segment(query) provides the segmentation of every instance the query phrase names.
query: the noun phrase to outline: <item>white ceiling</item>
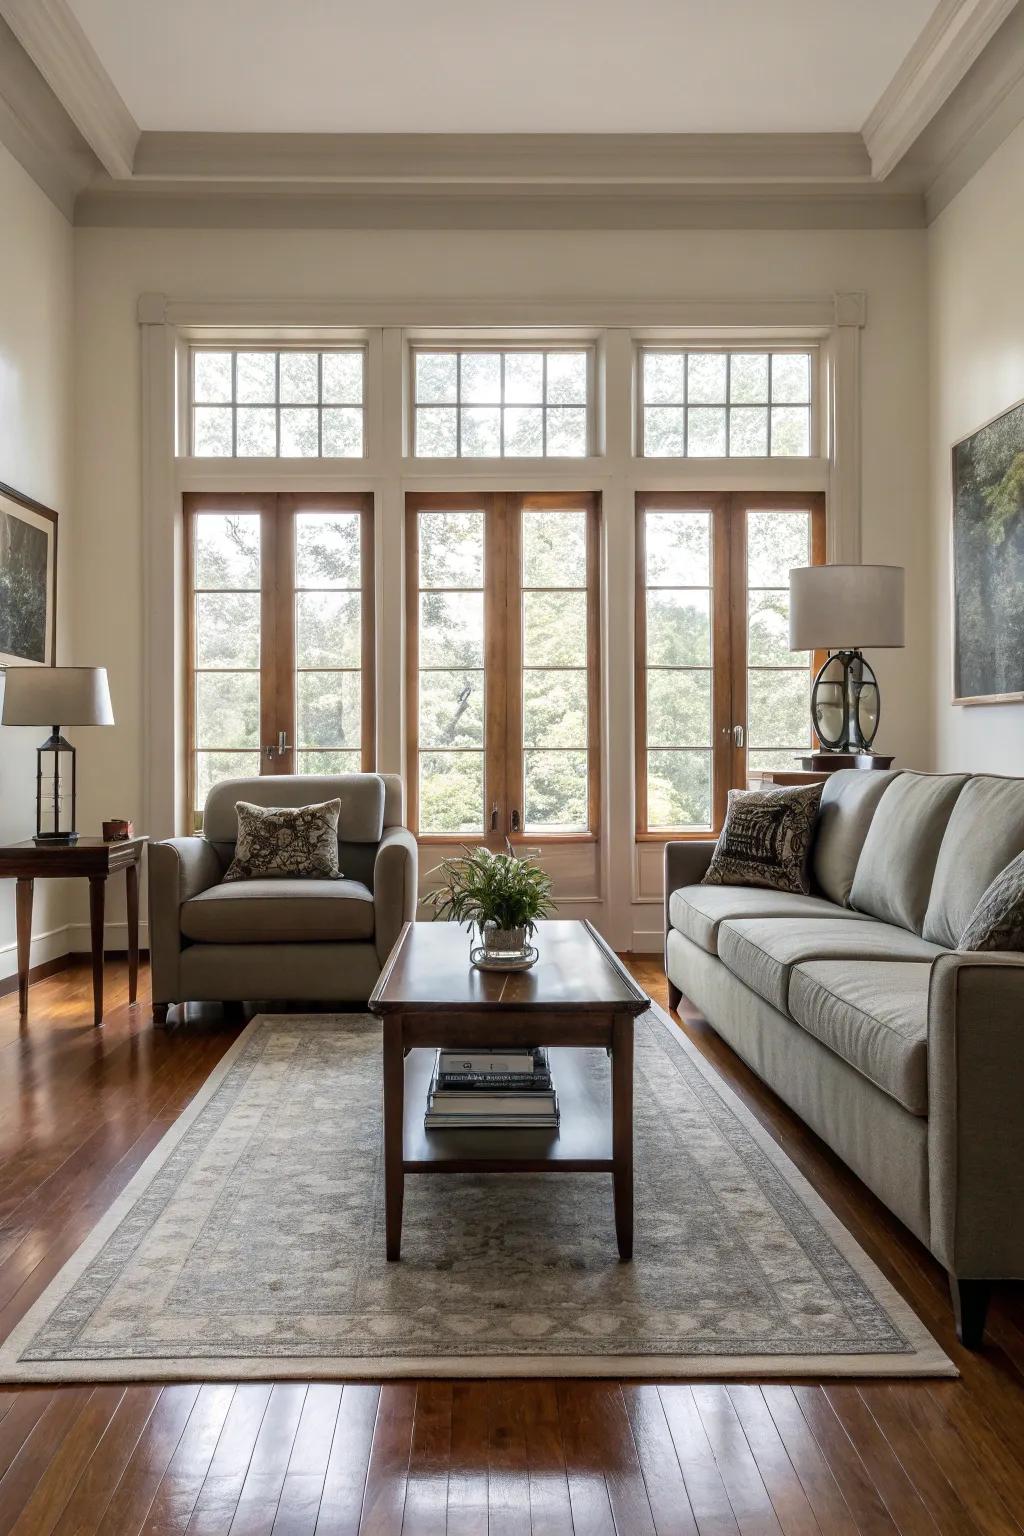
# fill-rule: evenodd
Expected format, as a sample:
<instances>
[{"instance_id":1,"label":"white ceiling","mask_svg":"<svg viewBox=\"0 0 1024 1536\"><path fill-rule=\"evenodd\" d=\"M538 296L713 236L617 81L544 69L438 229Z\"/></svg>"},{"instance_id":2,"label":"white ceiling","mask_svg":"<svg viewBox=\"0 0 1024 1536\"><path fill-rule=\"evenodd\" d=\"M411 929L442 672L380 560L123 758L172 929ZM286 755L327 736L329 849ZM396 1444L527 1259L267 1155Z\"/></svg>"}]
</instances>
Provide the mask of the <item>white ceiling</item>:
<instances>
[{"instance_id":1,"label":"white ceiling","mask_svg":"<svg viewBox=\"0 0 1024 1536\"><path fill-rule=\"evenodd\" d=\"M492 0L70 0L73 10L138 124L148 130L295 132L809 132L858 130L934 8L935 0L525 0L499 6Z\"/></svg>"}]
</instances>

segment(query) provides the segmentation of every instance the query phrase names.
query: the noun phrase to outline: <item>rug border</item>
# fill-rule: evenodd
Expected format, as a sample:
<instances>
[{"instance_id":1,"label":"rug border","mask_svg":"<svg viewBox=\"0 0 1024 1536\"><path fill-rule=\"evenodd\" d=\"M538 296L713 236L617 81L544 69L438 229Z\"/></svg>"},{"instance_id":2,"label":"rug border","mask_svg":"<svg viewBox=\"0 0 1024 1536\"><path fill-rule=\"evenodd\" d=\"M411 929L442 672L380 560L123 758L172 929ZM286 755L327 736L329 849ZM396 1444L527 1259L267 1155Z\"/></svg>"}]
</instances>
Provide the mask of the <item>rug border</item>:
<instances>
[{"instance_id":1,"label":"rug border","mask_svg":"<svg viewBox=\"0 0 1024 1536\"><path fill-rule=\"evenodd\" d=\"M801 1200L906 1337L914 1354L742 1356L537 1356L432 1358L404 1357L301 1357L165 1360L21 1361L18 1353L65 1297L212 1098L256 1027L277 1017L321 1019L326 1015L256 1015L236 1038L188 1104L104 1214L0 1346L0 1385L125 1381L366 1380L404 1378L626 1377L653 1380L719 1378L769 1379L879 1377L958 1377L959 1371L918 1316L726 1080L656 1002L648 1010L690 1058ZM363 1010L343 1011L332 1016L352 1020L370 1018Z\"/></svg>"}]
</instances>

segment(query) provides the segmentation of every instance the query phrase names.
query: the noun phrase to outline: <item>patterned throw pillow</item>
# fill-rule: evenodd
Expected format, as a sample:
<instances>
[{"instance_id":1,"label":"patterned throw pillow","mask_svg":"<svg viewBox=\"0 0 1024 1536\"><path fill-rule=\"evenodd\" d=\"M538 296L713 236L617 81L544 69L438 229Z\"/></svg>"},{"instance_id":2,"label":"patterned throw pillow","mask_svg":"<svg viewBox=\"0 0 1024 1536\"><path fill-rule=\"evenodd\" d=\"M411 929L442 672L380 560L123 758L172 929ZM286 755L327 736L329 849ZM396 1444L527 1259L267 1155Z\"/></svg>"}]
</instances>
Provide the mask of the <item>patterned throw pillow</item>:
<instances>
[{"instance_id":1,"label":"patterned throw pillow","mask_svg":"<svg viewBox=\"0 0 1024 1536\"><path fill-rule=\"evenodd\" d=\"M259 878L307 878L342 879L338 861L338 825L341 807L340 798L326 802L293 808L265 807L246 802L237 802L238 831L234 858L224 877L225 881Z\"/></svg>"},{"instance_id":2,"label":"patterned throw pillow","mask_svg":"<svg viewBox=\"0 0 1024 1536\"><path fill-rule=\"evenodd\" d=\"M797 787L729 792L726 819L703 883L765 887L786 892L807 894L810 890L809 857L822 789L821 783Z\"/></svg>"},{"instance_id":3,"label":"patterned throw pillow","mask_svg":"<svg viewBox=\"0 0 1024 1536\"><path fill-rule=\"evenodd\" d=\"M1024 851L996 876L979 900L959 940L958 949L965 951L1024 951Z\"/></svg>"}]
</instances>

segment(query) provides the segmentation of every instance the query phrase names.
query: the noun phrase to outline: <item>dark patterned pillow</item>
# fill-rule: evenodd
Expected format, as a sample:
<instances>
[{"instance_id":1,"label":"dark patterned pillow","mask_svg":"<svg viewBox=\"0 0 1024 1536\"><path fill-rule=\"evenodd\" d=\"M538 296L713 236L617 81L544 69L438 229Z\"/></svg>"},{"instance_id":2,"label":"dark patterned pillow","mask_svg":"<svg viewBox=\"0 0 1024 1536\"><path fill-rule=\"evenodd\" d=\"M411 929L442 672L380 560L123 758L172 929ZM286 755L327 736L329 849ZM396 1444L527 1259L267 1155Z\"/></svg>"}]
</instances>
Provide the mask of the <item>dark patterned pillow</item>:
<instances>
[{"instance_id":1,"label":"dark patterned pillow","mask_svg":"<svg viewBox=\"0 0 1024 1536\"><path fill-rule=\"evenodd\" d=\"M998 874L981 897L960 938L958 948L967 951L1024 951L1024 851Z\"/></svg>"},{"instance_id":2,"label":"dark patterned pillow","mask_svg":"<svg viewBox=\"0 0 1024 1536\"><path fill-rule=\"evenodd\" d=\"M237 802L238 831L234 859L223 877L225 881L259 878L307 878L342 879L338 861L338 825L341 807L340 798L326 802L293 808L265 807L246 802Z\"/></svg>"},{"instance_id":3,"label":"dark patterned pillow","mask_svg":"<svg viewBox=\"0 0 1024 1536\"><path fill-rule=\"evenodd\" d=\"M709 867L701 883L766 887L780 891L806 894L810 891L809 856L823 786L819 783L805 786L759 790L730 790L726 818Z\"/></svg>"}]
</instances>

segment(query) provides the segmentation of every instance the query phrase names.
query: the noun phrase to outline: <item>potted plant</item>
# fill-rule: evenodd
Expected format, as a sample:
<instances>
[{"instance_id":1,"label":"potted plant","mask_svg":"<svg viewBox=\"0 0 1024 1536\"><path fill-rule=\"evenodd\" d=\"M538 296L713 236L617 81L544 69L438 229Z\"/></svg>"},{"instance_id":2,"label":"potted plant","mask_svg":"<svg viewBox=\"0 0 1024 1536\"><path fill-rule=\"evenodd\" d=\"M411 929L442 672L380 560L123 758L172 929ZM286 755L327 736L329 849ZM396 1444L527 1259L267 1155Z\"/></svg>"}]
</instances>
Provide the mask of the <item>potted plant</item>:
<instances>
[{"instance_id":1,"label":"potted plant","mask_svg":"<svg viewBox=\"0 0 1024 1536\"><path fill-rule=\"evenodd\" d=\"M538 920L550 915L555 905L551 898L551 879L541 866L529 859L517 857L509 846L506 853L494 853L485 848L465 848L461 855L444 860L436 869L441 883L425 897L439 918L465 924L471 933L477 927L487 956L524 956Z\"/></svg>"}]
</instances>

